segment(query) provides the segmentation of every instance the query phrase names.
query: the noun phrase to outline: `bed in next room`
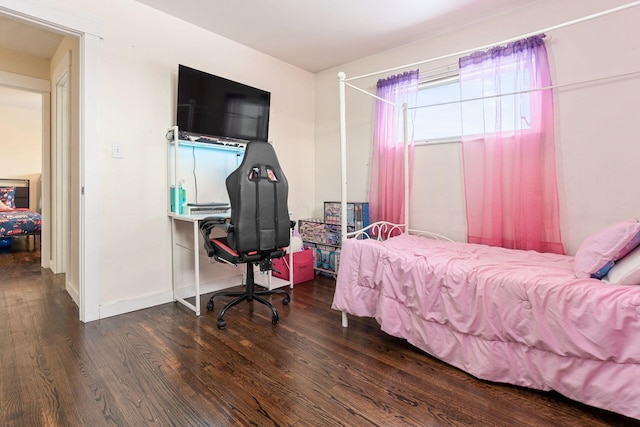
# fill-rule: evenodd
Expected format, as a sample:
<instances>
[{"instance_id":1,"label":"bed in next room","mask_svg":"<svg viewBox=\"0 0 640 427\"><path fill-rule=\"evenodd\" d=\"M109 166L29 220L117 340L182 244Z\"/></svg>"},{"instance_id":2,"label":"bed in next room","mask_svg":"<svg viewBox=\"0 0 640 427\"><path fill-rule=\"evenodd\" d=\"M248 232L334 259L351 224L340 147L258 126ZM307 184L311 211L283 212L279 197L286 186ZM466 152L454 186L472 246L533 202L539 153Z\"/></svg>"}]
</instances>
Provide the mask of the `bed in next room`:
<instances>
[{"instance_id":1,"label":"bed in next room","mask_svg":"<svg viewBox=\"0 0 640 427\"><path fill-rule=\"evenodd\" d=\"M41 227L42 219L40 214L30 209L30 181L27 179L0 179L0 241L6 245L10 244L11 238L26 235L39 235L41 231Z\"/></svg>"}]
</instances>

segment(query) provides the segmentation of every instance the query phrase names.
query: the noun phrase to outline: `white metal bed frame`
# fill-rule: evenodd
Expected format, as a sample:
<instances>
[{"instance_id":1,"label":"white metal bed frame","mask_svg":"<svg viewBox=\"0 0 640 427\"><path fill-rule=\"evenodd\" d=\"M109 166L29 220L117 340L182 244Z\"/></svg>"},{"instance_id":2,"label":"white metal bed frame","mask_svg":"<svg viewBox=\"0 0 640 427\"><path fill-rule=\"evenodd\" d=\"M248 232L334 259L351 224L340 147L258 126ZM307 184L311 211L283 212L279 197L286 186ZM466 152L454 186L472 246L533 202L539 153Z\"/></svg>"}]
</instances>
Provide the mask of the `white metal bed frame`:
<instances>
[{"instance_id":1,"label":"white metal bed frame","mask_svg":"<svg viewBox=\"0 0 640 427\"><path fill-rule=\"evenodd\" d=\"M456 58L477 51L485 50L495 46L503 45L514 41L567 27L635 7L640 5L640 1L635 1L630 3L559 24L536 31L524 34L494 43L445 55L398 66L353 77L347 78L346 73L341 71L337 74L339 81L340 152L341 166L341 239L344 240L350 237L369 237L371 229L390 233L394 230L410 232L409 227L409 190L408 185L409 181L408 126L408 107L406 103L400 106L379 97L350 83L352 81L400 70L450 58ZM385 222L375 223L362 230L357 230L351 233L347 233L347 147L346 124L346 85L358 91L399 108L403 109L404 168L404 224L393 224ZM451 240L443 236L428 232L419 232L419 234L428 234L433 238ZM347 313L342 312L342 327L348 327Z\"/></svg>"}]
</instances>

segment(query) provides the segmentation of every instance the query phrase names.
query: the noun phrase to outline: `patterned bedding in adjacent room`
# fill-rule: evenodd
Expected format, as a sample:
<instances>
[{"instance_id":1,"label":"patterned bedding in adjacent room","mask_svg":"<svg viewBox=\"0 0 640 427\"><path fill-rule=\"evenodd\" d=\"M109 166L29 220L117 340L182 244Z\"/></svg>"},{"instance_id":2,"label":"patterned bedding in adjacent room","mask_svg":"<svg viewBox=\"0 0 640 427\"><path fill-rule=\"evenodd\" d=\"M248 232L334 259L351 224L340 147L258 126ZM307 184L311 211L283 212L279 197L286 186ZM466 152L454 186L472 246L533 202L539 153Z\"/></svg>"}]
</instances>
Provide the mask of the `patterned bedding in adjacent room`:
<instances>
[{"instance_id":1,"label":"patterned bedding in adjacent room","mask_svg":"<svg viewBox=\"0 0 640 427\"><path fill-rule=\"evenodd\" d=\"M41 215L33 211L26 209L15 209L10 211L4 211L0 212L0 238L14 237L23 235L40 233L42 220Z\"/></svg>"}]
</instances>

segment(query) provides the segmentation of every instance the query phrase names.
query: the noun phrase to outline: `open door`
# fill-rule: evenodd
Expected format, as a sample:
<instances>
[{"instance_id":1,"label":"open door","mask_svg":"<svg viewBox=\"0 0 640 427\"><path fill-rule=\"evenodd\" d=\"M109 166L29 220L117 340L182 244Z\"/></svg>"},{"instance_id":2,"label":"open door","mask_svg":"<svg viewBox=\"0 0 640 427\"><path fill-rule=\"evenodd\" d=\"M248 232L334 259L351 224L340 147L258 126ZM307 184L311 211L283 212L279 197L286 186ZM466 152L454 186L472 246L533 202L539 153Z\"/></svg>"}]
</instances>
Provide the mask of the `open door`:
<instances>
[{"instance_id":1,"label":"open door","mask_svg":"<svg viewBox=\"0 0 640 427\"><path fill-rule=\"evenodd\" d=\"M58 65L53 74L53 100L55 107L55 112L52 122L51 160L52 222L51 269L55 274L66 273L68 269L70 229L70 214L71 210L70 197L70 159L69 152L71 143L70 138L71 115L70 100L70 82L71 76L70 63L70 52L67 51L64 58Z\"/></svg>"}]
</instances>

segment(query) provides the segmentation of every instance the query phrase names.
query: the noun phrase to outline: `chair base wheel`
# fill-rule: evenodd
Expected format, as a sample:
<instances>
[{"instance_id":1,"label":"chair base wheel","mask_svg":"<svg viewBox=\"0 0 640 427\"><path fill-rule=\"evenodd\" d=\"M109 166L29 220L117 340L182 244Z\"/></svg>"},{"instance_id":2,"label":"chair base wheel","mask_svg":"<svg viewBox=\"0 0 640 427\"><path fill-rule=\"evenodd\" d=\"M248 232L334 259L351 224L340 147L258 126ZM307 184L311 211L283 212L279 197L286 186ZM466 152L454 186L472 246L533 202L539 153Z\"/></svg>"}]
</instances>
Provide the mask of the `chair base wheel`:
<instances>
[{"instance_id":1,"label":"chair base wheel","mask_svg":"<svg viewBox=\"0 0 640 427\"><path fill-rule=\"evenodd\" d=\"M283 305L288 305L291 301L291 297L286 291L278 289L272 290L260 290L254 291L254 286L252 274L253 270L249 269L247 275L247 283L244 291L219 291L214 293L211 297L206 306L208 311L214 311L214 298L223 296L236 298L226 304L219 312L217 318L217 327L221 330L227 326L224 317L227 311L243 301L260 303L268 307L271 311L273 324L279 323L279 316L274 304L266 297L274 295L282 296L282 301Z\"/></svg>"}]
</instances>

